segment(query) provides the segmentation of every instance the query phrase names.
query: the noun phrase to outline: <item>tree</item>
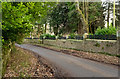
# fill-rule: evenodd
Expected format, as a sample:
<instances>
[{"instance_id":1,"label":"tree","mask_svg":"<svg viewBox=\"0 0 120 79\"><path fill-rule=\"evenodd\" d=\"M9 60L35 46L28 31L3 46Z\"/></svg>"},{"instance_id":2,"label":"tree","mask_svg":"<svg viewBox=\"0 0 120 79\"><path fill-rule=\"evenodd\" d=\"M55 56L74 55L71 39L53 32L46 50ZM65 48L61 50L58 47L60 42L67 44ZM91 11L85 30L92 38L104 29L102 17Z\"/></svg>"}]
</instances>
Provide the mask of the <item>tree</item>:
<instances>
[{"instance_id":1,"label":"tree","mask_svg":"<svg viewBox=\"0 0 120 79\"><path fill-rule=\"evenodd\" d=\"M107 18L107 27L109 27L109 23L110 13L110 3L108 3L108 7Z\"/></svg>"},{"instance_id":2,"label":"tree","mask_svg":"<svg viewBox=\"0 0 120 79\"><path fill-rule=\"evenodd\" d=\"M77 11L75 9L75 5L72 1L72 3L68 2L63 3L62 1L60 4L59 2L55 8L53 8L53 9L49 15L49 22L52 27L53 27L54 31L54 32L56 35L59 34L69 33L75 31L77 31L77 27L78 23L79 19L78 21L79 17Z\"/></svg>"},{"instance_id":3,"label":"tree","mask_svg":"<svg viewBox=\"0 0 120 79\"><path fill-rule=\"evenodd\" d=\"M31 22L30 21L31 15L28 10L28 7L21 2L15 2L17 3L9 2L3 2L2 5L2 38L3 36L2 41L3 39L2 44L3 44L2 47L2 60L3 64L2 71L2 75L4 75L5 70L4 70L7 64L7 62L10 56L11 52L8 50L12 49L15 43L15 42L19 42L26 36L27 36L32 29L33 26ZM31 8L33 7L32 3L29 3L29 4Z\"/></svg>"},{"instance_id":4,"label":"tree","mask_svg":"<svg viewBox=\"0 0 120 79\"><path fill-rule=\"evenodd\" d=\"M62 26L62 29L64 29L68 20L68 14L67 16L68 10L68 6L65 6L68 4L64 3L59 3L51 12L49 15L49 20L50 24L53 28L55 35L57 35L59 30L59 28L60 30Z\"/></svg>"},{"instance_id":5,"label":"tree","mask_svg":"<svg viewBox=\"0 0 120 79\"><path fill-rule=\"evenodd\" d=\"M108 21L111 20L112 21L111 24L115 27L119 26L119 21L118 23L119 19L119 14L120 16L119 11L120 13L119 9L120 5L119 6L120 1L118 0L114 0L116 1L108 2L103 2L104 12L106 16L107 14L106 18L108 18L104 20L107 21L107 28L109 26L110 22ZM111 14L113 17L110 17Z\"/></svg>"},{"instance_id":6,"label":"tree","mask_svg":"<svg viewBox=\"0 0 120 79\"><path fill-rule=\"evenodd\" d=\"M34 12L33 10L34 15L36 11L38 14L33 16L36 16L37 19L34 21L37 22L39 24L38 29L39 31L40 27L43 31L42 33L46 33L46 30L48 22L49 13L51 10L52 9L55 7L56 3L57 2L37 2L34 4L38 6L34 6ZM44 27L44 25L45 25L45 26Z\"/></svg>"},{"instance_id":7,"label":"tree","mask_svg":"<svg viewBox=\"0 0 120 79\"><path fill-rule=\"evenodd\" d=\"M88 10L89 14L88 19L89 29L90 33L93 33L94 34L96 29L99 27L104 27L105 22L104 24L105 15L102 13L104 13L104 9L102 5L102 2L89 2L89 6Z\"/></svg>"},{"instance_id":8,"label":"tree","mask_svg":"<svg viewBox=\"0 0 120 79\"><path fill-rule=\"evenodd\" d=\"M114 0L113 7L113 25L115 28L115 0Z\"/></svg>"},{"instance_id":9,"label":"tree","mask_svg":"<svg viewBox=\"0 0 120 79\"><path fill-rule=\"evenodd\" d=\"M39 37L39 35L46 32L46 27L47 23L48 19L47 21L48 17L47 19L48 16L46 15L50 12L48 11L53 8L55 4L54 2L31 2L34 6L33 7L29 6L28 2L25 2L27 3L23 3L27 6L28 6L29 9L28 12L29 10L28 14L31 14L31 18L30 21L34 26L37 25L39 26L34 29L35 31L35 29L38 30L34 32L37 32L37 36ZM45 25L45 26L42 25L46 24ZM32 31L31 33L33 33ZM41 31L42 30L44 31Z\"/></svg>"},{"instance_id":10,"label":"tree","mask_svg":"<svg viewBox=\"0 0 120 79\"><path fill-rule=\"evenodd\" d=\"M4 70L8 60L10 56L9 48L10 49L12 49L15 43L15 42L20 43L24 38L30 34L30 31L31 33L36 22L37 20L37 22L41 22L42 21L42 17L43 19L47 14L48 5L46 4L50 4L51 5L50 3L46 3L42 2L41 3L29 2L3 2L2 5L2 38L3 36L2 42L3 46L2 44L2 56L3 60L2 58L3 64L3 72L4 74ZM39 29L41 29L40 27Z\"/></svg>"},{"instance_id":11,"label":"tree","mask_svg":"<svg viewBox=\"0 0 120 79\"><path fill-rule=\"evenodd\" d=\"M7 41L8 41L8 40L12 42L14 41L18 41L23 38L31 32L32 32L32 30L36 22L40 23L42 26L42 22L44 23L46 22L43 22L43 19L46 18L48 10L52 8L50 6L54 5L54 3L48 2L50 3L44 2L3 2L2 5L2 31L3 34L2 35L4 40Z\"/></svg>"},{"instance_id":12,"label":"tree","mask_svg":"<svg viewBox=\"0 0 120 79\"><path fill-rule=\"evenodd\" d=\"M83 25L84 34L85 33L89 33L88 21L86 20L85 16L82 11L83 10L80 10L79 6L79 2L80 1L76 0L77 4L76 3L76 7L79 13L81 18L80 18ZM88 7L88 6L87 5L87 7Z\"/></svg>"},{"instance_id":13,"label":"tree","mask_svg":"<svg viewBox=\"0 0 120 79\"><path fill-rule=\"evenodd\" d=\"M116 26L120 27L120 1L115 2L117 3L116 6L116 14L115 12L116 18Z\"/></svg>"},{"instance_id":14,"label":"tree","mask_svg":"<svg viewBox=\"0 0 120 79\"><path fill-rule=\"evenodd\" d=\"M55 32L57 29L57 32L65 34L63 33L73 33L77 32L79 35L83 35L85 33L84 30L88 31L87 30L87 28L86 30L84 25L83 27L83 20L82 20L80 15L78 11L76 9L76 3L72 2L65 3L63 1L62 3L58 3L56 7L54 8L53 9L49 15L49 22L51 26L55 29ZM102 26L100 27L104 26L104 19L103 8L100 2L98 2L92 3L91 1L88 8L88 4L86 3L81 3L83 2L79 3L79 7L80 9L84 15L83 15L85 20L88 21L88 28L90 33L94 33L95 31L98 27L98 26ZM83 7L84 4L84 9ZM89 11L89 16L88 14Z\"/></svg>"},{"instance_id":15,"label":"tree","mask_svg":"<svg viewBox=\"0 0 120 79\"><path fill-rule=\"evenodd\" d=\"M10 2L12 3L8 2L10 3L6 2L3 2L2 5L2 15L3 13L2 18L2 34L3 38L5 41L9 41L13 42L14 41L18 41L25 36L30 32L33 25L29 22L31 15L26 13L28 13L28 7L27 7L22 3L14 3ZM30 4L31 6L32 8L32 4Z\"/></svg>"}]
</instances>

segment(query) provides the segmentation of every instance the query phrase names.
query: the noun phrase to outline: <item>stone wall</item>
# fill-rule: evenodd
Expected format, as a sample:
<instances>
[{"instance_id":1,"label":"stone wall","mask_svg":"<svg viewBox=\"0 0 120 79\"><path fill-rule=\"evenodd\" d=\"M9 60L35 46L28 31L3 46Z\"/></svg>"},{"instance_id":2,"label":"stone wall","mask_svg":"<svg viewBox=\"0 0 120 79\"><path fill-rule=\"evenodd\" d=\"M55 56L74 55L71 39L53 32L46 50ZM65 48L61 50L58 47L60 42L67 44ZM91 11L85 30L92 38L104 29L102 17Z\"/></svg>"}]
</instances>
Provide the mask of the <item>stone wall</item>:
<instances>
[{"instance_id":1,"label":"stone wall","mask_svg":"<svg viewBox=\"0 0 120 79\"><path fill-rule=\"evenodd\" d=\"M42 43L40 39L24 39L24 43L39 43L37 44Z\"/></svg>"},{"instance_id":2,"label":"stone wall","mask_svg":"<svg viewBox=\"0 0 120 79\"><path fill-rule=\"evenodd\" d=\"M42 41L43 40L35 39L25 39L25 42L34 43L42 43L44 44L57 46L67 48L71 48L85 51L96 52L96 53L99 52L107 53L115 55L119 55L118 54L120 55L118 52L119 48L120 45L119 45L117 40L97 40L93 39L81 40L71 40L73 39L69 40L71 39L67 40L69 39L65 40L58 40L60 39L54 40L48 40L44 39L43 43Z\"/></svg>"},{"instance_id":3,"label":"stone wall","mask_svg":"<svg viewBox=\"0 0 120 79\"><path fill-rule=\"evenodd\" d=\"M44 39L43 44L47 44L61 47L70 48L81 50L85 51L96 52L96 53L99 52L103 52L111 54L117 54L118 56L118 50L119 48L116 40L96 40L88 39L84 41L82 40L45 40Z\"/></svg>"},{"instance_id":4,"label":"stone wall","mask_svg":"<svg viewBox=\"0 0 120 79\"><path fill-rule=\"evenodd\" d=\"M120 55L120 27L118 28L119 30L117 32L117 40L118 48L118 52Z\"/></svg>"}]
</instances>

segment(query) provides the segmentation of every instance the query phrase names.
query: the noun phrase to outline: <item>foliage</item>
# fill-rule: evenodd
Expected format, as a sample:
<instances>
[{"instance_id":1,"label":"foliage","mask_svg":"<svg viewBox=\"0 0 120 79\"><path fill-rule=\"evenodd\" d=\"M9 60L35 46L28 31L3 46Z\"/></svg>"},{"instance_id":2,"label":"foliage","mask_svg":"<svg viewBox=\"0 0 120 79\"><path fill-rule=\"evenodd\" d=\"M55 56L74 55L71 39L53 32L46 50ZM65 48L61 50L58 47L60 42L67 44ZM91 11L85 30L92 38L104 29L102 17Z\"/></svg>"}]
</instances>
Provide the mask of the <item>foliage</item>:
<instances>
[{"instance_id":1,"label":"foliage","mask_svg":"<svg viewBox=\"0 0 120 79\"><path fill-rule=\"evenodd\" d=\"M55 35L47 34L43 34L39 36L41 37L39 38L45 38L46 39L53 38L57 37Z\"/></svg>"},{"instance_id":2,"label":"foliage","mask_svg":"<svg viewBox=\"0 0 120 79\"><path fill-rule=\"evenodd\" d=\"M23 3L19 3L15 4L17 3L11 3L5 2L3 3L2 4L2 15L3 13L2 18L2 34L4 41L11 41L11 42L20 40L20 38L22 38L28 34L31 30L33 25L29 22L30 18L31 15L29 14L28 16L27 12L28 14L28 7L26 7ZM32 5L31 6L32 8Z\"/></svg>"},{"instance_id":3,"label":"foliage","mask_svg":"<svg viewBox=\"0 0 120 79\"><path fill-rule=\"evenodd\" d=\"M91 33L89 33L89 35L94 35Z\"/></svg>"},{"instance_id":4,"label":"foliage","mask_svg":"<svg viewBox=\"0 0 120 79\"><path fill-rule=\"evenodd\" d=\"M50 12L52 8L54 8L56 4L55 3L57 2L34 2L34 6L32 10L30 8L29 13L33 14L32 15L31 20L33 24L39 25L37 29L38 31L37 30L37 35L41 34L46 32L46 26L43 26L45 24L46 25L48 22L48 17Z\"/></svg>"},{"instance_id":5,"label":"foliage","mask_svg":"<svg viewBox=\"0 0 120 79\"><path fill-rule=\"evenodd\" d=\"M116 35L116 28L111 26L107 28L100 28L100 27L96 30L95 35Z\"/></svg>"},{"instance_id":6,"label":"foliage","mask_svg":"<svg viewBox=\"0 0 120 79\"><path fill-rule=\"evenodd\" d=\"M66 3L63 2L59 3L56 7L52 9L50 14L49 15L49 22L52 27L53 27L55 35L67 33L65 32L72 32L72 29L76 28L74 29L78 30L76 29L78 22L77 18L79 18L77 15L77 11L75 9L75 5L72 5L75 3L64 2Z\"/></svg>"},{"instance_id":7,"label":"foliage","mask_svg":"<svg viewBox=\"0 0 120 79\"><path fill-rule=\"evenodd\" d=\"M75 39L75 36L77 36L73 33L72 33L67 37L70 37L70 39Z\"/></svg>"},{"instance_id":8,"label":"foliage","mask_svg":"<svg viewBox=\"0 0 120 79\"><path fill-rule=\"evenodd\" d=\"M120 28L120 1L118 0L117 4L119 5L116 5L116 26L119 26Z\"/></svg>"},{"instance_id":9,"label":"foliage","mask_svg":"<svg viewBox=\"0 0 120 79\"><path fill-rule=\"evenodd\" d=\"M2 47L3 55L2 53L3 57L4 63L3 67L4 69L7 63L7 59L8 61L10 53L9 50L14 46L12 45L16 43L14 42L21 43L21 41L22 41L24 37L28 36L33 29L33 27L35 24L35 22L42 22L42 18L46 17L47 13L49 9L49 5L53 6L52 5L55 3L39 2L2 2L2 41L3 45Z\"/></svg>"},{"instance_id":10,"label":"foliage","mask_svg":"<svg viewBox=\"0 0 120 79\"><path fill-rule=\"evenodd\" d=\"M73 2L61 2L57 4L56 7L55 7L50 11L49 16L49 22L51 26L52 27L53 27L55 35L60 34L71 33L71 32L73 33L78 32L79 27L78 29L79 23L80 25L81 29L83 30L83 27L81 27L82 25L83 26L81 22L82 22L80 18L81 18L79 14L76 9L76 4ZM104 25L104 21L103 8L101 4L103 3L97 2L99 3L95 2L96 3L91 2L90 4L89 2L88 13L89 16L88 17L89 22L88 22L90 30L90 33L94 33L94 29L95 31L97 27L101 25L102 26ZM81 2L80 5L80 9L83 10L83 7ZM74 32L73 30L74 28Z\"/></svg>"},{"instance_id":11,"label":"foliage","mask_svg":"<svg viewBox=\"0 0 120 79\"><path fill-rule=\"evenodd\" d=\"M52 8L50 6L54 5L54 3L48 2L49 3L45 2L3 2L2 5L2 34L4 41L8 41L12 42L17 41L21 41L22 39L23 38L28 35L29 35L30 32L32 32L33 27L35 24L35 22L39 22L38 23L42 22L44 23L42 19L44 19L47 15L48 10Z\"/></svg>"},{"instance_id":12,"label":"foliage","mask_svg":"<svg viewBox=\"0 0 120 79\"><path fill-rule=\"evenodd\" d=\"M104 27L102 26L104 26L104 22L105 14L102 13L104 13L104 9L101 2L89 2L89 10L88 14L89 12L88 16L89 14L88 21L89 26L90 30L91 31L89 32L94 34L96 29L98 28L98 26Z\"/></svg>"},{"instance_id":13,"label":"foliage","mask_svg":"<svg viewBox=\"0 0 120 79\"><path fill-rule=\"evenodd\" d=\"M48 17L47 19L49 11L55 6L55 2L34 2L34 5L32 9L29 9L29 11L32 15L31 20L35 22L34 23L36 22L40 24L45 24L48 20L47 21Z\"/></svg>"}]
</instances>

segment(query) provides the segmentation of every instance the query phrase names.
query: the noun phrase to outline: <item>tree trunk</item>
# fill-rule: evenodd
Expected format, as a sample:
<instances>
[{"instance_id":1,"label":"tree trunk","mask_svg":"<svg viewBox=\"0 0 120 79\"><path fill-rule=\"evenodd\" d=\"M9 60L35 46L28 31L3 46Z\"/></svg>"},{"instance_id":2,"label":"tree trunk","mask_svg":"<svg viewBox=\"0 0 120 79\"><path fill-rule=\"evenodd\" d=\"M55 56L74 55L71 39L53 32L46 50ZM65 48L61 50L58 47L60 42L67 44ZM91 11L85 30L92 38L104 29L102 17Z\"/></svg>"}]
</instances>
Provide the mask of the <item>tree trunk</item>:
<instances>
[{"instance_id":1,"label":"tree trunk","mask_svg":"<svg viewBox=\"0 0 120 79\"><path fill-rule=\"evenodd\" d=\"M55 27L53 28L54 32L54 33L57 37L58 33L58 27L59 27L57 23L57 27Z\"/></svg>"},{"instance_id":2,"label":"tree trunk","mask_svg":"<svg viewBox=\"0 0 120 79\"><path fill-rule=\"evenodd\" d=\"M79 21L78 26L78 35L83 35L84 34L83 29L83 24L82 26L81 21Z\"/></svg>"},{"instance_id":3,"label":"tree trunk","mask_svg":"<svg viewBox=\"0 0 120 79\"><path fill-rule=\"evenodd\" d=\"M40 24L38 24L38 32L37 35L39 39L40 36Z\"/></svg>"},{"instance_id":4,"label":"tree trunk","mask_svg":"<svg viewBox=\"0 0 120 79\"><path fill-rule=\"evenodd\" d=\"M86 6L85 4L86 10L85 12L86 16L87 28L88 33L89 33L89 29L88 20L88 4L89 4L87 0L86 1Z\"/></svg>"},{"instance_id":5,"label":"tree trunk","mask_svg":"<svg viewBox=\"0 0 120 79\"><path fill-rule=\"evenodd\" d=\"M109 14L110 8L110 3L108 1L108 9L107 20L107 27L109 27L109 16L110 12Z\"/></svg>"},{"instance_id":6,"label":"tree trunk","mask_svg":"<svg viewBox=\"0 0 120 79\"><path fill-rule=\"evenodd\" d=\"M83 29L84 33L89 33L88 26L88 22L87 22L85 17L81 10L79 8L79 4L78 0L76 0L77 4L76 3L76 7L81 17L80 19L83 25Z\"/></svg>"},{"instance_id":7,"label":"tree trunk","mask_svg":"<svg viewBox=\"0 0 120 79\"><path fill-rule=\"evenodd\" d=\"M45 25L45 29L44 32L46 33L47 26L47 22Z\"/></svg>"},{"instance_id":8,"label":"tree trunk","mask_svg":"<svg viewBox=\"0 0 120 79\"><path fill-rule=\"evenodd\" d=\"M113 7L113 25L115 28L115 0L114 0Z\"/></svg>"},{"instance_id":9,"label":"tree trunk","mask_svg":"<svg viewBox=\"0 0 120 79\"><path fill-rule=\"evenodd\" d=\"M83 1L83 14L85 11L84 6L85 8L85 4L84 0Z\"/></svg>"}]
</instances>

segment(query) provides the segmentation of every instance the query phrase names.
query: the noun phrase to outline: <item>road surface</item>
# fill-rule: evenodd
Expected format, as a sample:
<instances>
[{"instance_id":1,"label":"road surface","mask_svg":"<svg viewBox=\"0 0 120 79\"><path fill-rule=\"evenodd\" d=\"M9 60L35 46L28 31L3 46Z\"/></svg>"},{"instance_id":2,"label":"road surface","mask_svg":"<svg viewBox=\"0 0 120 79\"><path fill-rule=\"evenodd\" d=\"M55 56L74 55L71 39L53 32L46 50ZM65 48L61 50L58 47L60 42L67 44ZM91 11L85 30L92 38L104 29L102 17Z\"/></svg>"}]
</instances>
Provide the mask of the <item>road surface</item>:
<instances>
[{"instance_id":1,"label":"road surface","mask_svg":"<svg viewBox=\"0 0 120 79\"><path fill-rule=\"evenodd\" d=\"M116 77L120 76L118 74L118 67L111 65L105 64L90 60L86 59L80 58L73 56L62 53L47 49L40 47L34 46L30 44L24 44L20 45L16 44L18 46L25 49L30 50L37 53L41 56L48 60L54 64L57 66L55 67L58 67L64 70L68 73L69 73L71 77Z\"/></svg>"}]
</instances>

